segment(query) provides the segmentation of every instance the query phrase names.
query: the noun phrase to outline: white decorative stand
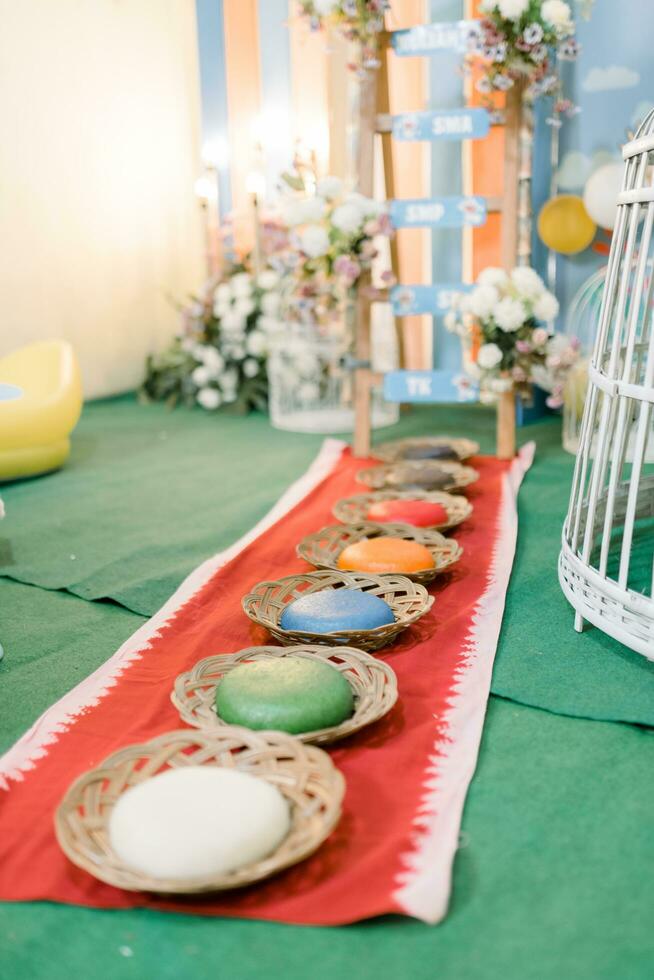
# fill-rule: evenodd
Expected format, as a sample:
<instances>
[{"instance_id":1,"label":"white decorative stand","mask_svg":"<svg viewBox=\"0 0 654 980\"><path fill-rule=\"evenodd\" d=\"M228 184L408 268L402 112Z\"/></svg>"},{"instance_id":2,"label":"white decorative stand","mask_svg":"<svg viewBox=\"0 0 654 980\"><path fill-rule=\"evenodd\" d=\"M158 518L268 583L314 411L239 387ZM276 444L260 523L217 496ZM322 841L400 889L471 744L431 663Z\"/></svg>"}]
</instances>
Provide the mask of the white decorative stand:
<instances>
[{"instance_id":1,"label":"white decorative stand","mask_svg":"<svg viewBox=\"0 0 654 980\"><path fill-rule=\"evenodd\" d=\"M654 109L642 124L635 139L624 147L625 171L620 195L594 349L589 369L589 381L568 513L564 524L558 576L565 595L576 610L575 627L580 632L585 620L649 659L654 659L654 473L646 464L647 447L652 437L652 409L654 401L654 333L652 329L652 293L654 277L647 274L654 247L654 179L651 165L654 148Z\"/></svg>"}]
</instances>

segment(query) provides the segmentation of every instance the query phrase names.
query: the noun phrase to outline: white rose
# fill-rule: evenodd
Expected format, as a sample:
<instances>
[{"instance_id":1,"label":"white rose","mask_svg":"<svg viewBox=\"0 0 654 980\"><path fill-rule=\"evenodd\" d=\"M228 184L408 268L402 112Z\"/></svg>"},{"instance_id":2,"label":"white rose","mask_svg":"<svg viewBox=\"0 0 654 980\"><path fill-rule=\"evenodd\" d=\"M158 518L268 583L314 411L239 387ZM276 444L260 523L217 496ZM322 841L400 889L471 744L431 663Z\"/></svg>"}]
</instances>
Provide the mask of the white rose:
<instances>
[{"instance_id":1,"label":"white rose","mask_svg":"<svg viewBox=\"0 0 654 980\"><path fill-rule=\"evenodd\" d=\"M235 334L243 333L246 325L245 318L234 310L224 316L221 321L221 326L226 333Z\"/></svg>"},{"instance_id":2,"label":"white rose","mask_svg":"<svg viewBox=\"0 0 654 980\"><path fill-rule=\"evenodd\" d=\"M231 288L229 283L221 283L216 289L214 297L215 302L221 304L227 304L230 302L232 294Z\"/></svg>"},{"instance_id":3,"label":"white rose","mask_svg":"<svg viewBox=\"0 0 654 980\"><path fill-rule=\"evenodd\" d=\"M485 370L492 370L500 364L503 356L500 348L495 343L488 343L483 345L479 349L477 359L477 363L479 367Z\"/></svg>"},{"instance_id":4,"label":"white rose","mask_svg":"<svg viewBox=\"0 0 654 980\"><path fill-rule=\"evenodd\" d=\"M506 332L513 332L518 330L524 324L527 317L527 312L524 305L521 301L508 297L504 297L497 305L494 311L494 318L499 328Z\"/></svg>"},{"instance_id":5,"label":"white rose","mask_svg":"<svg viewBox=\"0 0 654 980\"><path fill-rule=\"evenodd\" d=\"M247 358L243 363L243 371L246 377L251 378L255 377L259 371L259 363L256 359L252 358Z\"/></svg>"},{"instance_id":6,"label":"white rose","mask_svg":"<svg viewBox=\"0 0 654 980\"><path fill-rule=\"evenodd\" d=\"M219 301L215 301L213 308L213 313L216 318L221 319L231 311L232 307L231 301L226 302Z\"/></svg>"},{"instance_id":7,"label":"white rose","mask_svg":"<svg viewBox=\"0 0 654 980\"><path fill-rule=\"evenodd\" d=\"M246 340L246 348L248 353L255 356L261 356L265 352L267 345L266 338L263 332L255 329L248 336Z\"/></svg>"},{"instance_id":8,"label":"white rose","mask_svg":"<svg viewBox=\"0 0 654 980\"><path fill-rule=\"evenodd\" d=\"M199 388L202 388L209 383L212 377L212 373L208 367L203 364L195 368L191 375L192 382Z\"/></svg>"},{"instance_id":9,"label":"white rose","mask_svg":"<svg viewBox=\"0 0 654 980\"><path fill-rule=\"evenodd\" d=\"M541 15L544 20L551 25L560 36L564 36L573 32L574 28L570 6L562 0L546 0L542 3L541 10Z\"/></svg>"},{"instance_id":10,"label":"white rose","mask_svg":"<svg viewBox=\"0 0 654 980\"><path fill-rule=\"evenodd\" d=\"M469 296L469 308L473 315L483 320L488 318L493 312L495 307L499 300L499 294L495 287L486 285L480 285L475 288Z\"/></svg>"},{"instance_id":11,"label":"white rose","mask_svg":"<svg viewBox=\"0 0 654 980\"><path fill-rule=\"evenodd\" d=\"M317 193L322 197L332 200L340 196L343 190L343 184L340 178L333 176L326 176L319 181L317 185Z\"/></svg>"},{"instance_id":12,"label":"white rose","mask_svg":"<svg viewBox=\"0 0 654 980\"><path fill-rule=\"evenodd\" d=\"M218 380L218 382L226 397L228 393L236 390L238 383L238 371L233 367L231 367L222 374Z\"/></svg>"},{"instance_id":13,"label":"white rose","mask_svg":"<svg viewBox=\"0 0 654 980\"><path fill-rule=\"evenodd\" d=\"M248 317L255 309L255 304L251 298L247 298L239 298L234 305L234 312L244 318Z\"/></svg>"},{"instance_id":14,"label":"white rose","mask_svg":"<svg viewBox=\"0 0 654 980\"><path fill-rule=\"evenodd\" d=\"M498 0L497 5L502 16L507 19L512 20L519 20L528 7L530 0Z\"/></svg>"},{"instance_id":15,"label":"white rose","mask_svg":"<svg viewBox=\"0 0 654 980\"><path fill-rule=\"evenodd\" d=\"M267 316L273 316L278 312L281 301L280 293L270 292L263 295L261 299L261 311Z\"/></svg>"},{"instance_id":16,"label":"white rose","mask_svg":"<svg viewBox=\"0 0 654 980\"><path fill-rule=\"evenodd\" d=\"M336 208L331 215L331 221L334 226L346 234L351 234L361 229L364 216L359 206L355 203L345 203Z\"/></svg>"},{"instance_id":17,"label":"white rose","mask_svg":"<svg viewBox=\"0 0 654 980\"><path fill-rule=\"evenodd\" d=\"M479 394L479 400L481 404L486 405L494 405L497 403L498 399L496 394L490 390L486 388L481 388Z\"/></svg>"},{"instance_id":18,"label":"white rose","mask_svg":"<svg viewBox=\"0 0 654 980\"><path fill-rule=\"evenodd\" d=\"M259 316L257 320L257 328L268 334L276 333L282 329L284 325L275 316L269 315Z\"/></svg>"},{"instance_id":19,"label":"white rose","mask_svg":"<svg viewBox=\"0 0 654 980\"><path fill-rule=\"evenodd\" d=\"M317 196L308 198L302 203L303 223L318 222L323 218L326 210L326 201L321 197Z\"/></svg>"},{"instance_id":20,"label":"white rose","mask_svg":"<svg viewBox=\"0 0 654 980\"><path fill-rule=\"evenodd\" d=\"M329 238L325 229L318 225L308 225L303 231L300 236L300 242L302 250L309 258L317 258L325 254L329 248Z\"/></svg>"},{"instance_id":21,"label":"white rose","mask_svg":"<svg viewBox=\"0 0 654 980\"><path fill-rule=\"evenodd\" d=\"M544 291L536 300L533 307L534 315L540 320L546 322L552 321L557 315L559 311L559 304L555 296L548 291Z\"/></svg>"},{"instance_id":22,"label":"white rose","mask_svg":"<svg viewBox=\"0 0 654 980\"><path fill-rule=\"evenodd\" d=\"M504 269L497 267L486 267L479 275L477 280L478 284L498 287L502 287L506 285L508 281L508 276Z\"/></svg>"},{"instance_id":23,"label":"white rose","mask_svg":"<svg viewBox=\"0 0 654 980\"><path fill-rule=\"evenodd\" d=\"M282 203L281 207L282 215L282 219L285 225L292 228L305 222L304 211L304 201L294 198L287 198Z\"/></svg>"},{"instance_id":24,"label":"white rose","mask_svg":"<svg viewBox=\"0 0 654 980\"><path fill-rule=\"evenodd\" d=\"M219 351L214 347L210 345L206 345L203 349L201 359L204 365L208 367L211 372L218 373L224 369L224 360Z\"/></svg>"},{"instance_id":25,"label":"white rose","mask_svg":"<svg viewBox=\"0 0 654 980\"><path fill-rule=\"evenodd\" d=\"M215 388L203 387L196 395L197 402L204 408L208 410L213 410L220 406L222 400L219 392Z\"/></svg>"},{"instance_id":26,"label":"white rose","mask_svg":"<svg viewBox=\"0 0 654 980\"><path fill-rule=\"evenodd\" d=\"M257 279L257 284L262 290L267 291L275 289L279 282L279 277L278 273L271 269L267 269L260 273Z\"/></svg>"},{"instance_id":27,"label":"white rose","mask_svg":"<svg viewBox=\"0 0 654 980\"><path fill-rule=\"evenodd\" d=\"M252 287L252 282L251 277L248 273L244 272L233 276L231 280L231 284L233 296L238 298L250 296Z\"/></svg>"},{"instance_id":28,"label":"white rose","mask_svg":"<svg viewBox=\"0 0 654 980\"><path fill-rule=\"evenodd\" d=\"M531 267L525 266L514 268L511 273L511 280L518 291L525 298L532 300L541 295L545 288L542 279Z\"/></svg>"}]
</instances>

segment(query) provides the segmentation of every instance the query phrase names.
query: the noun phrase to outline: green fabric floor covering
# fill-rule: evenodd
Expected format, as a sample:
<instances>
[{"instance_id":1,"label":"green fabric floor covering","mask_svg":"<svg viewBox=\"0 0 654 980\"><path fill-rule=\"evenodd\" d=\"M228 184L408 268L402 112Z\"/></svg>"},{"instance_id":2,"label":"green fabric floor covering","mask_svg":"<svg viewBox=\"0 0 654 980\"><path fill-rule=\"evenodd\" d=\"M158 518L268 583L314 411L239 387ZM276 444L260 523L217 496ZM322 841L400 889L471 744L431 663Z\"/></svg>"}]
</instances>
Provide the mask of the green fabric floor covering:
<instances>
[{"instance_id":1,"label":"green fabric floor covering","mask_svg":"<svg viewBox=\"0 0 654 980\"><path fill-rule=\"evenodd\" d=\"M64 470L46 477L0 487L9 513L0 527L0 575L48 589L65 589L88 600L109 597L129 609L149 616L159 608L186 575L205 558L233 542L263 516L289 483L303 472L319 448L321 437L276 432L263 416L230 417L180 409L171 413L161 405L139 406L131 396L88 404L73 440L72 458ZM560 448L560 421L548 420L519 430L521 440L536 439L538 457L521 491L519 543L493 681L493 691L507 698L560 713L592 718L654 724L654 665L592 629L579 636L572 630L572 613L559 588L556 573L560 529L567 503L573 459ZM398 425L378 435L377 439L439 431L476 437L486 452L493 450L494 420L492 411L473 406L441 406L409 412ZM0 620L0 642L7 643Z\"/></svg>"},{"instance_id":2,"label":"green fabric floor covering","mask_svg":"<svg viewBox=\"0 0 654 980\"><path fill-rule=\"evenodd\" d=\"M566 718L491 697L479 764L465 808L461 842L455 865L453 902L448 917L438 928L394 917L333 930L234 920L206 919L139 910L108 912L44 904L0 904L0 976L9 980L60 980L90 976L103 980L258 980L271 978L333 980L562 980L647 980L654 952L649 869L654 861L654 841L650 829L654 800L654 735L638 727ZM41 709L101 662L143 619L118 607L6 582L0 588L2 625L8 655L0 668L0 748L13 741Z\"/></svg>"}]
</instances>

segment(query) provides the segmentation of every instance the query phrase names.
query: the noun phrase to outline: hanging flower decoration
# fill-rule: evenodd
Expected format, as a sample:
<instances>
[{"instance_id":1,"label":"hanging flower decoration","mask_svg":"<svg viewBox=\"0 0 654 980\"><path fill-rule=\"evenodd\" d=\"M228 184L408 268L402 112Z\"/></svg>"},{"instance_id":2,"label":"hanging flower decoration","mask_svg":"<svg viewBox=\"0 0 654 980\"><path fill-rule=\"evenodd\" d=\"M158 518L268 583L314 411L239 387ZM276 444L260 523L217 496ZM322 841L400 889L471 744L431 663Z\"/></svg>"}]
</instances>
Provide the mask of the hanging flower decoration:
<instances>
[{"instance_id":1,"label":"hanging flower decoration","mask_svg":"<svg viewBox=\"0 0 654 980\"><path fill-rule=\"evenodd\" d=\"M298 0L301 15L308 21L311 30L316 31L333 25L343 34L346 39L355 43L358 50L357 62L349 65L350 69L363 76L368 70L379 68L378 47L378 36L384 29L384 13L390 9L389 0Z\"/></svg>"},{"instance_id":2,"label":"hanging flower decoration","mask_svg":"<svg viewBox=\"0 0 654 980\"><path fill-rule=\"evenodd\" d=\"M530 399L532 383L536 383L550 393L546 403L551 407L559 407L563 402L563 394L567 373L579 357L579 342L575 339L552 333L550 325L558 313L559 305L554 295L546 289L539 275L530 267L516 267L509 273L499 268L489 267L481 273L473 290L467 294L457 294L445 319L446 328L461 337L464 350L464 367L467 375L479 383L481 402L494 403L501 392L514 389L523 399Z\"/></svg>"},{"instance_id":3,"label":"hanging flower decoration","mask_svg":"<svg viewBox=\"0 0 654 980\"><path fill-rule=\"evenodd\" d=\"M200 297L181 310L182 328L168 349L147 359L145 379L140 393L144 400L164 400L172 407L180 402L191 405L196 403L207 411L226 407L244 414L253 408L266 409L268 388L266 362L270 337L284 328L280 320L280 282L278 273L267 268L256 277L240 266L220 281L207 284Z\"/></svg>"},{"instance_id":4,"label":"hanging flower decoration","mask_svg":"<svg viewBox=\"0 0 654 980\"><path fill-rule=\"evenodd\" d=\"M284 281L284 312L288 321L327 327L336 320L342 322L345 310L363 274L370 271L378 254L376 236L391 236L392 228L385 204L356 193L347 193L340 178L329 176L319 179L314 189L307 188L304 178L286 176L287 190L280 203L281 222L287 229L287 245L272 258ZM383 273L380 280L387 285L391 279L390 273Z\"/></svg>"},{"instance_id":5,"label":"hanging flower decoration","mask_svg":"<svg viewBox=\"0 0 654 980\"><path fill-rule=\"evenodd\" d=\"M484 94L507 91L519 81L525 81L527 98L533 99L546 95L554 97L554 115L550 122L556 125L560 115L573 116L578 110L570 100L563 97L561 80L557 67L557 61L575 60L579 52L579 46L574 37L575 25L569 5L561 0L483 0L480 7L483 18L471 33L467 61L468 67L481 66L482 73L476 84L477 89Z\"/></svg>"}]
</instances>

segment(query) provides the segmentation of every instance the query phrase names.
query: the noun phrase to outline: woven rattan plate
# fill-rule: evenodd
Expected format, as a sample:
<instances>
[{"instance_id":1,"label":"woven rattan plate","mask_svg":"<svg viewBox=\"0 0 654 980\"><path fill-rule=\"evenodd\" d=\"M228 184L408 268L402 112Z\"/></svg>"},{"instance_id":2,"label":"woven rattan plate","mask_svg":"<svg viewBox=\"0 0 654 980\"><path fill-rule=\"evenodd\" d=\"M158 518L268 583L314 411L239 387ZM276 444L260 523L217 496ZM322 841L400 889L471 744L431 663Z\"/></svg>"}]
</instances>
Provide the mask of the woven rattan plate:
<instances>
[{"instance_id":1,"label":"woven rattan plate","mask_svg":"<svg viewBox=\"0 0 654 980\"><path fill-rule=\"evenodd\" d=\"M356 476L357 481L369 486L373 490L393 488L408 490L413 487L423 490L438 490L447 492L462 489L475 482L479 476L478 472L472 468L452 461L401 461L376 467L372 467L359 471ZM437 484L441 483L441 476L444 476L443 485L437 485L432 488L424 485L424 479L432 476Z\"/></svg>"},{"instance_id":2,"label":"woven rattan plate","mask_svg":"<svg viewBox=\"0 0 654 980\"><path fill-rule=\"evenodd\" d=\"M226 726L215 711L215 696L217 687L223 677L240 664L258 660L291 656L326 662L344 675L351 687L354 698L354 714L339 725L297 734L296 738L316 744L327 744L344 738L383 717L395 703L398 697L396 676L388 665L364 652L347 646L335 648L313 645L303 645L283 648L273 646L251 647L232 654L212 656L201 660L189 671L177 677L171 699L184 722L194 727L215 730Z\"/></svg>"},{"instance_id":3,"label":"woven rattan plate","mask_svg":"<svg viewBox=\"0 0 654 980\"><path fill-rule=\"evenodd\" d=\"M447 522L432 527L436 530L446 530L457 526L470 517L473 511L473 506L465 497L438 491L426 491L382 490L366 494L362 494L342 499L337 502L333 509L334 516L339 520L347 524L357 524L367 520L367 515L372 505L383 501L396 500L417 500L440 504L447 512Z\"/></svg>"},{"instance_id":4,"label":"woven rattan plate","mask_svg":"<svg viewBox=\"0 0 654 980\"><path fill-rule=\"evenodd\" d=\"M101 765L78 778L70 787L55 814L55 832L62 850L73 863L104 882L126 890L165 893L201 893L241 887L268 877L302 860L315 851L333 830L340 816L345 787L344 779L324 751L281 732L255 732L235 726L225 726L212 732L185 730L169 732L143 744L129 746L111 756ZM289 802L291 810L291 830L273 854L251 865L221 876L183 879L155 879L124 866L112 850L108 835L108 819L120 795L129 788L166 769L189 765L213 765L235 768L264 779L276 787Z\"/></svg>"},{"instance_id":5,"label":"woven rattan plate","mask_svg":"<svg viewBox=\"0 0 654 980\"><path fill-rule=\"evenodd\" d=\"M435 530L414 527L403 523L385 523L361 522L357 524L342 525L331 525L305 536L296 547L297 555L318 568L338 569L338 557L346 547L361 540L382 537L393 537L417 542L427 548L434 561L434 567L414 572L402 572L412 581L426 584L459 560L463 552L462 547L453 539L447 538ZM374 572L384 576L388 573Z\"/></svg>"},{"instance_id":6,"label":"woven rattan plate","mask_svg":"<svg viewBox=\"0 0 654 980\"><path fill-rule=\"evenodd\" d=\"M447 446L455 452L461 461L465 460L479 452L479 443L465 438L455 438L447 436L439 436L435 437L414 437L391 441L372 447L371 455L388 463L404 459L407 451L413 448L428 448L440 446Z\"/></svg>"},{"instance_id":7,"label":"woven rattan plate","mask_svg":"<svg viewBox=\"0 0 654 980\"><path fill-rule=\"evenodd\" d=\"M393 642L401 632L428 612L434 601L423 586L402 575L375 576L363 574L326 570L298 574L275 580L259 582L242 601L243 609L250 619L267 630L284 645L311 644L327 645L342 644L369 651L377 650ZM325 634L296 630L286 630L279 626L280 617L287 604L304 595L323 590L346 588L370 592L386 601L394 614L395 622L372 629L334 631Z\"/></svg>"}]
</instances>

